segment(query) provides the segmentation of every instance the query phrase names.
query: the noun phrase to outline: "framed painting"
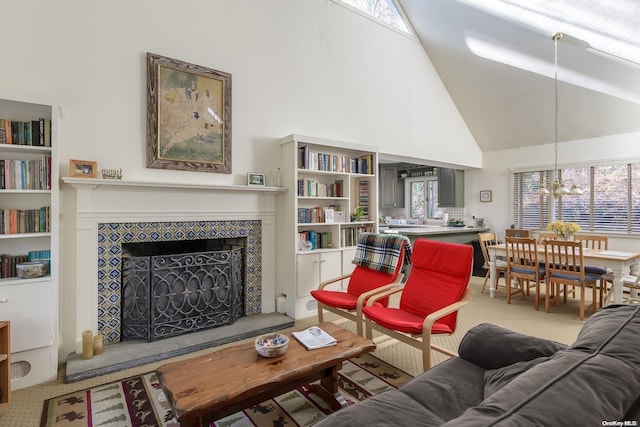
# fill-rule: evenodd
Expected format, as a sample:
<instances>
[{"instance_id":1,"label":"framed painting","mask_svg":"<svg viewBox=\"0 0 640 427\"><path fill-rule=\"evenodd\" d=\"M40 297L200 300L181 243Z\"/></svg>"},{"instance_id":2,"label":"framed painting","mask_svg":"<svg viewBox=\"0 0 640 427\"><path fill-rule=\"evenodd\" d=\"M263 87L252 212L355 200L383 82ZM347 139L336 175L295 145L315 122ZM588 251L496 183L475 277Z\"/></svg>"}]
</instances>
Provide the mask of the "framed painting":
<instances>
[{"instance_id":1,"label":"framed painting","mask_svg":"<svg viewBox=\"0 0 640 427\"><path fill-rule=\"evenodd\" d=\"M147 168L186 170L219 173L231 173L231 74L224 72L150 53L147 53Z\"/></svg>"},{"instance_id":2,"label":"framed painting","mask_svg":"<svg viewBox=\"0 0 640 427\"><path fill-rule=\"evenodd\" d=\"M97 162L93 161L77 160L70 160L69 171L71 177L92 178L97 178Z\"/></svg>"},{"instance_id":3,"label":"framed painting","mask_svg":"<svg viewBox=\"0 0 640 427\"><path fill-rule=\"evenodd\" d=\"M490 190L482 190L484 191L480 191L480 201L483 202L491 202L492 200L492 191Z\"/></svg>"}]
</instances>

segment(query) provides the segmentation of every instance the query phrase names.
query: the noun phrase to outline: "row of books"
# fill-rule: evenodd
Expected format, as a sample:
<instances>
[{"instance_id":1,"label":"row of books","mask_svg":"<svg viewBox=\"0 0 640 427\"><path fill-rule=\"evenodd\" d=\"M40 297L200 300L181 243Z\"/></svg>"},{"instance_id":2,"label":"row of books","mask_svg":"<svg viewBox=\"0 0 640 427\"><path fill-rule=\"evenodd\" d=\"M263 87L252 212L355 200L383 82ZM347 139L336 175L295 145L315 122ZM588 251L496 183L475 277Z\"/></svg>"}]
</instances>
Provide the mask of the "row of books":
<instances>
[{"instance_id":1,"label":"row of books","mask_svg":"<svg viewBox=\"0 0 640 427\"><path fill-rule=\"evenodd\" d=\"M51 123L50 119L42 118L30 121L20 121L0 118L0 144L8 144L51 147Z\"/></svg>"},{"instance_id":2,"label":"row of books","mask_svg":"<svg viewBox=\"0 0 640 427\"><path fill-rule=\"evenodd\" d=\"M327 223L344 222L344 214L338 206L332 205L324 207L302 208L298 208L298 223L302 224L317 223ZM339 214L335 215L337 211Z\"/></svg>"},{"instance_id":3,"label":"row of books","mask_svg":"<svg viewBox=\"0 0 640 427\"><path fill-rule=\"evenodd\" d=\"M309 242L311 244L307 247L311 250L333 248L333 237L331 232L320 232L313 230L309 230L305 231L300 231L298 235L299 243Z\"/></svg>"},{"instance_id":4,"label":"row of books","mask_svg":"<svg viewBox=\"0 0 640 427\"><path fill-rule=\"evenodd\" d=\"M0 255L0 278L8 278L17 277L16 266L17 264L29 261L50 261L51 254L50 250L41 250L39 251L31 251L26 254L16 255L4 254Z\"/></svg>"},{"instance_id":5,"label":"row of books","mask_svg":"<svg viewBox=\"0 0 640 427\"><path fill-rule=\"evenodd\" d=\"M34 209L23 210L15 209L0 209L0 234L18 234L27 233L50 232L50 206Z\"/></svg>"},{"instance_id":6,"label":"row of books","mask_svg":"<svg viewBox=\"0 0 640 427\"><path fill-rule=\"evenodd\" d=\"M298 179L298 196L317 197L343 197L344 187L343 180L336 180L334 183L326 184L313 179L306 178L304 179Z\"/></svg>"},{"instance_id":7,"label":"row of books","mask_svg":"<svg viewBox=\"0 0 640 427\"><path fill-rule=\"evenodd\" d=\"M0 159L0 189L38 190L51 190L51 155L43 155L41 159L33 160L18 160Z\"/></svg>"},{"instance_id":8,"label":"row of books","mask_svg":"<svg viewBox=\"0 0 640 427\"><path fill-rule=\"evenodd\" d=\"M340 241L342 247L352 246L356 246L359 235L364 232L374 232L373 226L361 226L359 227L355 227L343 228L341 231Z\"/></svg>"},{"instance_id":9,"label":"row of books","mask_svg":"<svg viewBox=\"0 0 640 427\"><path fill-rule=\"evenodd\" d=\"M359 180L358 183L358 206L363 207L363 213L360 217L360 220L365 220L365 221L369 219L369 182L365 180Z\"/></svg>"},{"instance_id":10,"label":"row of books","mask_svg":"<svg viewBox=\"0 0 640 427\"><path fill-rule=\"evenodd\" d=\"M345 155L316 152L310 150L309 146L305 145L298 147L298 168L307 170L324 171L343 173L374 174L374 169L373 154L362 155L356 158L350 158Z\"/></svg>"},{"instance_id":11,"label":"row of books","mask_svg":"<svg viewBox=\"0 0 640 427\"><path fill-rule=\"evenodd\" d=\"M0 278L8 278L17 277L16 266L17 264L28 261L28 255L14 255L2 254L0 257L0 264L1 262L0 271Z\"/></svg>"}]
</instances>

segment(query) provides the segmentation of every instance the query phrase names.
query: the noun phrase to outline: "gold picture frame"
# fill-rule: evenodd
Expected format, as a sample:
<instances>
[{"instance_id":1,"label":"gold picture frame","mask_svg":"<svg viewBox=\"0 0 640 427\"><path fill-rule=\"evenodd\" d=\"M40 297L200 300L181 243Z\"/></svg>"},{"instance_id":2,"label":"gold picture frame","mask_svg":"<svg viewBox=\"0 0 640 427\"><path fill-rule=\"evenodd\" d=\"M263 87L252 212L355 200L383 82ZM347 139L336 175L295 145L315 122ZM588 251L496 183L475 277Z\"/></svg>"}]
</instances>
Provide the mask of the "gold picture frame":
<instances>
[{"instance_id":1,"label":"gold picture frame","mask_svg":"<svg viewBox=\"0 0 640 427\"><path fill-rule=\"evenodd\" d=\"M71 177L90 178L96 178L98 170L97 167L97 162L94 161L76 160L71 159L69 165L69 172Z\"/></svg>"},{"instance_id":2,"label":"gold picture frame","mask_svg":"<svg viewBox=\"0 0 640 427\"><path fill-rule=\"evenodd\" d=\"M231 173L231 74L147 52L147 168L186 170L219 173Z\"/></svg>"}]
</instances>

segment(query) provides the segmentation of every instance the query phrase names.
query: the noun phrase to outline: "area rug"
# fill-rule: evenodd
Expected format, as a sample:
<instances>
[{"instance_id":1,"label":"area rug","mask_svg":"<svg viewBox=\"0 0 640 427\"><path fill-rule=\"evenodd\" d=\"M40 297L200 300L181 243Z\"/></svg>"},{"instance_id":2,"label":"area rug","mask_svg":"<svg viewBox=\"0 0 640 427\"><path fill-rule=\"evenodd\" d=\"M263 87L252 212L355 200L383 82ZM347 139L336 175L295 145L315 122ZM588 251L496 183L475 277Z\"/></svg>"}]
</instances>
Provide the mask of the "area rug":
<instances>
[{"instance_id":1,"label":"area rug","mask_svg":"<svg viewBox=\"0 0 640 427\"><path fill-rule=\"evenodd\" d=\"M40 427L145 427L149 426L170 427L177 427L181 425L173 416L155 373L151 372L145 374L64 395L45 401ZM296 389L215 422L212 427L271 426L309 426L319 421L332 411L325 402L310 391L308 386L303 386ZM399 387L413 377L369 354L365 354L344 363L339 373L339 388L346 405L351 405L383 391Z\"/></svg>"}]
</instances>

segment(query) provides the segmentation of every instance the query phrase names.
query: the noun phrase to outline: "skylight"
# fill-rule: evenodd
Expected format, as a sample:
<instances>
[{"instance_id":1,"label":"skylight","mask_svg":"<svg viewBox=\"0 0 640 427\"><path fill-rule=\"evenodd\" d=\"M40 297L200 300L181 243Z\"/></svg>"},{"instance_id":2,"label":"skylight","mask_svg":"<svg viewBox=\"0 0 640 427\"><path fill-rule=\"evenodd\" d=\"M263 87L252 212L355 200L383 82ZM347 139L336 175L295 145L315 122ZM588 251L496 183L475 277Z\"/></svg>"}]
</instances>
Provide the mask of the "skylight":
<instances>
[{"instance_id":1,"label":"skylight","mask_svg":"<svg viewBox=\"0 0 640 427\"><path fill-rule=\"evenodd\" d=\"M392 28L411 35L413 34L403 16L393 0L333 0L339 3L342 3L359 12Z\"/></svg>"}]
</instances>

